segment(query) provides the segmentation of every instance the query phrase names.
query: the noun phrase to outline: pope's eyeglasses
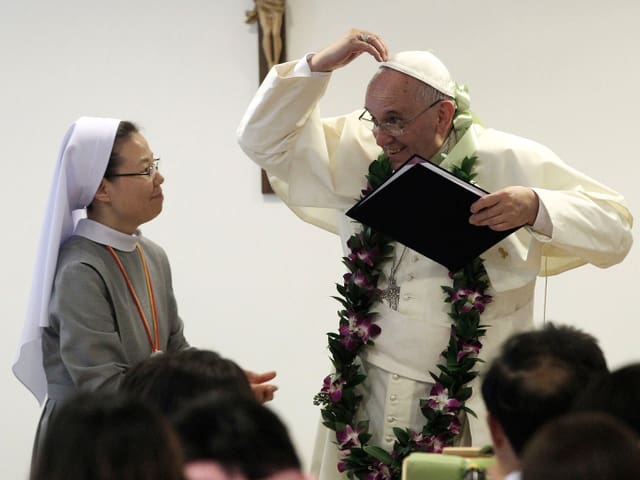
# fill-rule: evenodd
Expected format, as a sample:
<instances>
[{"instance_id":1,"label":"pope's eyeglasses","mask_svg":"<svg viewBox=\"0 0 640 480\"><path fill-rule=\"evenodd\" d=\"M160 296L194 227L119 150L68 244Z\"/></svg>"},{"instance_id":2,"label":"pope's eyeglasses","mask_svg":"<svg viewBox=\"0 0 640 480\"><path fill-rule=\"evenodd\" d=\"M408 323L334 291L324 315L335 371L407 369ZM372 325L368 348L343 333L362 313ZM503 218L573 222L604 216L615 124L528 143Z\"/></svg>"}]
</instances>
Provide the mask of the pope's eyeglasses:
<instances>
[{"instance_id":1,"label":"pope's eyeglasses","mask_svg":"<svg viewBox=\"0 0 640 480\"><path fill-rule=\"evenodd\" d=\"M438 99L432 103L427 107L408 120L404 120L400 118L393 118L389 120L379 121L371 115L369 111L365 109L359 117L359 119L369 125L374 134L377 129L381 128L390 135L395 137L404 135L406 132L406 128L419 117L444 99Z\"/></svg>"}]
</instances>

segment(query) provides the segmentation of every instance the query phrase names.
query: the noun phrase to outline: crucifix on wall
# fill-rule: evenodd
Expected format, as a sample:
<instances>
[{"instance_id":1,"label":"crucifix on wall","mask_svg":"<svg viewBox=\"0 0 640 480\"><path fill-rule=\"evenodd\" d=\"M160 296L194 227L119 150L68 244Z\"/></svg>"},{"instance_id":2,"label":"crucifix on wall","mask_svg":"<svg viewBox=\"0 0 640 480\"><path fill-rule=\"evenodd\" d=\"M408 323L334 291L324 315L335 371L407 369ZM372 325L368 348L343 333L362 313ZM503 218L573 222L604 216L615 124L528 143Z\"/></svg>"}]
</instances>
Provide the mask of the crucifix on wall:
<instances>
[{"instance_id":1,"label":"crucifix on wall","mask_svg":"<svg viewBox=\"0 0 640 480\"><path fill-rule=\"evenodd\" d=\"M249 24L258 23L259 84L264 79L271 67L283 61L286 57L286 40L284 19L285 7L285 0L254 0L255 5L253 10L246 11L246 18L245 22ZM261 172L262 178L261 183L262 193L274 193L264 170Z\"/></svg>"}]
</instances>

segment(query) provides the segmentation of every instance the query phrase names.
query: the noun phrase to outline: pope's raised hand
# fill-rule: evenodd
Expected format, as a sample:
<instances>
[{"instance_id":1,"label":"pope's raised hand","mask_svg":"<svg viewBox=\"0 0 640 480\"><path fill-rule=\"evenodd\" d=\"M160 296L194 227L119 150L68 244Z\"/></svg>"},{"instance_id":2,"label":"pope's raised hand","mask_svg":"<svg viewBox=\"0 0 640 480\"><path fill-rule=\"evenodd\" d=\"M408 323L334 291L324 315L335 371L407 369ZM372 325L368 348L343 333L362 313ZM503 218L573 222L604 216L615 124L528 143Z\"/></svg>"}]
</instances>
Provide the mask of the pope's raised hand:
<instances>
[{"instance_id":1,"label":"pope's raised hand","mask_svg":"<svg viewBox=\"0 0 640 480\"><path fill-rule=\"evenodd\" d=\"M352 29L349 33L342 37L332 44L309 57L308 61L311 71L320 72L329 72L348 64L363 53L367 53L374 57L379 63L388 59L388 54L386 46L379 36L373 33L359 29Z\"/></svg>"}]
</instances>

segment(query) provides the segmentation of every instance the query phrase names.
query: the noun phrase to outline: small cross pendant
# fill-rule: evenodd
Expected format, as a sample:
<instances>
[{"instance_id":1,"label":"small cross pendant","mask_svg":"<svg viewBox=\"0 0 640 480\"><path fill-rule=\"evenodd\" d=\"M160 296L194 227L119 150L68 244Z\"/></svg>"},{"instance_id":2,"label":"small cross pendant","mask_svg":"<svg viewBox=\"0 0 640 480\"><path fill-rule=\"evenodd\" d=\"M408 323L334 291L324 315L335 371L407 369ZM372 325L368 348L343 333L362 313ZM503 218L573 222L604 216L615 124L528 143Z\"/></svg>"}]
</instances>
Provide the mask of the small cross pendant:
<instances>
[{"instance_id":1,"label":"small cross pendant","mask_svg":"<svg viewBox=\"0 0 640 480\"><path fill-rule=\"evenodd\" d=\"M383 292L381 296L382 300L386 300L389 306L392 310L397 311L398 309L400 294L400 287L396 284L395 278L391 277L388 282L388 287Z\"/></svg>"}]
</instances>

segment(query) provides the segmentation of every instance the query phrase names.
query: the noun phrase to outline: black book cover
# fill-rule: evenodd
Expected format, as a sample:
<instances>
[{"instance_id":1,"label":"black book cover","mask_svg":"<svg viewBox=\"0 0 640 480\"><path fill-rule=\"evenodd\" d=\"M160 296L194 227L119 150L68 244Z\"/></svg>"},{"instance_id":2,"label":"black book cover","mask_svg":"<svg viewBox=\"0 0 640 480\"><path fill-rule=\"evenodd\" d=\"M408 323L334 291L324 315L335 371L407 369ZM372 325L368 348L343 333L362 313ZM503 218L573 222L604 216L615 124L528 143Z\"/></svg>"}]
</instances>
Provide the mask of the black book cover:
<instances>
[{"instance_id":1,"label":"black book cover","mask_svg":"<svg viewBox=\"0 0 640 480\"><path fill-rule=\"evenodd\" d=\"M420 157L414 156L381 185L346 212L348 216L388 236L446 267L451 271L456 271L464 266L516 230L495 231L485 226L474 226L468 222L471 204L488 192L455 176L450 172Z\"/></svg>"}]
</instances>

